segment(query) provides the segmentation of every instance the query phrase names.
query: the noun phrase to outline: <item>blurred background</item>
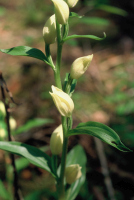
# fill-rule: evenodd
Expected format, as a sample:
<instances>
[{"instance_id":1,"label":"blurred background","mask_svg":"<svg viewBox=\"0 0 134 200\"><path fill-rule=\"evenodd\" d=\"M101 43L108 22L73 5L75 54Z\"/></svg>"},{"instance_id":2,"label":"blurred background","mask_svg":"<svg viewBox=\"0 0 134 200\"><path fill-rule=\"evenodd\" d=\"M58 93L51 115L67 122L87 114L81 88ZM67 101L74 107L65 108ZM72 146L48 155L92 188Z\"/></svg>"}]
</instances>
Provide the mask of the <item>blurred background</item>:
<instances>
[{"instance_id":1,"label":"blurred background","mask_svg":"<svg viewBox=\"0 0 134 200\"><path fill-rule=\"evenodd\" d=\"M79 0L77 6L70 10L79 14L83 18L69 18L70 30L69 34L95 35L99 37L103 37L103 31L107 36L105 40L99 41L87 39L76 39L70 40L64 44L61 74L63 82L66 73L69 73L72 62L77 58L85 55L94 54L94 58L90 66L84 76L79 79L76 87L76 91L73 95L73 99L75 104L75 109L73 113L74 122L73 126L76 127L79 122L96 121L106 124L115 130L119 135L123 143L129 148L134 149L134 51L134 1L130 0L126 1L106 0ZM22 104L17 106L11 102L11 114L17 123L17 128L14 132L15 140L39 147L44 147L45 151L50 155L49 144L51 134L56 127L60 124L60 116L54 105L49 93L52 84L55 85L53 73L52 69L41 61L33 58L25 57L16 57L0 53L0 68L7 83L9 89L12 93L16 102ZM77 199L83 200L134 200L134 170L133 153L126 153L120 152L112 147L105 144L99 143L92 137L85 135L70 137L69 146L70 150L75 144L81 144L86 152L88 161L87 166L87 179ZM0 0L0 48L4 49L23 45L38 48L44 52L44 43L42 35L42 30L44 25L47 20L53 13L53 6L51 1L43 0L26 0L16 1ZM54 180L47 172L32 165L27 162L22 161L24 166L19 169L19 180L23 195L27 197L33 190L38 192L41 191L40 196L36 199L51 199L50 189L54 189ZM103 147L102 154L106 159L113 191L114 191L114 199L109 194L104 175L101 170L101 156L98 149ZM3 151L1 151L0 158L0 163L1 179L6 183L4 174L3 159ZM56 43L51 46L51 52L55 62L56 57Z\"/></svg>"}]
</instances>

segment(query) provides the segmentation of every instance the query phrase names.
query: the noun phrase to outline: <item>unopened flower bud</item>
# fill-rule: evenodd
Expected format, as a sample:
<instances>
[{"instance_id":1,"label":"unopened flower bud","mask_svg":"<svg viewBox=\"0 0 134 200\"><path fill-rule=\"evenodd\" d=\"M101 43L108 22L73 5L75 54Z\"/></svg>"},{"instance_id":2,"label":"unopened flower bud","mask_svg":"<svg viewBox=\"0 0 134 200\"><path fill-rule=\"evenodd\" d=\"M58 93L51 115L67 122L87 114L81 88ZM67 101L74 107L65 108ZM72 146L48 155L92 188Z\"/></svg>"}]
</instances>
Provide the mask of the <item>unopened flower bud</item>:
<instances>
[{"instance_id":1,"label":"unopened flower bud","mask_svg":"<svg viewBox=\"0 0 134 200\"><path fill-rule=\"evenodd\" d=\"M74 104L72 100L68 94L64 92L60 89L54 86L52 86L52 91L53 93L50 92L50 96L51 95L56 106L58 110L62 116L70 117L74 108Z\"/></svg>"},{"instance_id":2,"label":"unopened flower bud","mask_svg":"<svg viewBox=\"0 0 134 200\"><path fill-rule=\"evenodd\" d=\"M69 8L66 2L62 0L52 0L54 4L55 8L55 12L56 18L59 24L66 24L68 20L69 16Z\"/></svg>"},{"instance_id":3,"label":"unopened flower bud","mask_svg":"<svg viewBox=\"0 0 134 200\"><path fill-rule=\"evenodd\" d=\"M63 132L62 125L61 125L57 127L53 132L51 136L50 143L50 148L53 155L57 155L61 153L62 152L63 140Z\"/></svg>"},{"instance_id":4,"label":"unopened flower bud","mask_svg":"<svg viewBox=\"0 0 134 200\"><path fill-rule=\"evenodd\" d=\"M71 78L76 79L77 79L82 75L83 75L89 66L92 60L93 56L93 53L92 55L81 57L76 59L73 63L71 67L71 72L70 74Z\"/></svg>"},{"instance_id":5,"label":"unopened flower bud","mask_svg":"<svg viewBox=\"0 0 134 200\"><path fill-rule=\"evenodd\" d=\"M15 130L17 126L16 120L14 118L10 118L9 121L10 126L11 130Z\"/></svg>"},{"instance_id":6,"label":"unopened flower bud","mask_svg":"<svg viewBox=\"0 0 134 200\"><path fill-rule=\"evenodd\" d=\"M70 8L72 8L76 5L79 0L66 0L67 3Z\"/></svg>"},{"instance_id":7,"label":"unopened flower bud","mask_svg":"<svg viewBox=\"0 0 134 200\"><path fill-rule=\"evenodd\" d=\"M71 184L81 177L82 173L81 172L81 168L83 168L78 165L80 164L75 164L71 165L67 167L66 167L65 171L65 175L66 181L68 184Z\"/></svg>"},{"instance_id":8,"label":"unopened flower bud","mask_svg":"<svg viewBox=\"0 0 134 200\"><path fill-rule=\"evenodd\" d=\"M0 139L4 139L6 137L6 133L5 129L1 128L0 129Z\"/></svg>"},{"instance_id":9,"label":"unopened flower bud","mask_svg":"<svg viewBox=\"0 0 134 200\"><path fill-rule=\"evenodd\" d=\"M55 14L51 16L47 21L43 29L43 34L44 40L46 44L52 44L56 42L57 35L56 30L56 23Z\"/></svg>"},{"instance_id":10,"label":"unopened flower bud","mask_svg":"<svg viewBox=\"0 0 134 200\"><path fill-rule=\"evenodd\" d=\"M1 101L0 102L0 116L1 114L4 118L6 116L6 112L4 103Z\"/></svg>"}]
</instances>

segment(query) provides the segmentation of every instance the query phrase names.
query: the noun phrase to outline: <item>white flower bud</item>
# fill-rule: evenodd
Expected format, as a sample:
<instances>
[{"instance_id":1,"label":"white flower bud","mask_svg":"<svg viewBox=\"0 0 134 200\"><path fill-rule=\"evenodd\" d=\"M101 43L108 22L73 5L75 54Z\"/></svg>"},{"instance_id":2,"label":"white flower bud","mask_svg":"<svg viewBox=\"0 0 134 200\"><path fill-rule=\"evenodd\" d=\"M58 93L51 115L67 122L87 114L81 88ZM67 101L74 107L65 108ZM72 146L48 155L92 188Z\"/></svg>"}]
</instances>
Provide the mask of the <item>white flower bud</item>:
<instances>
[{"instance_id":1,"label":"white flower bud","mask_svg":"<svg viewBox=\"0 0 134 200\"><path fill-rule=\"evenodd\" d=\"M14 118L10 118L9 121L10 126L11 130L14 130L17 126L16 120Z\"/></svg>"},{"instance_id":2,"label":"white flower bud","mask_svg":"<svg viewBox=\"0 0 134 200\"><path fill-rule=\"evenodd\" d=\"M56 23L55 14L51 16L47 21L43 29L43 34L44 40L46 44L52 44L56 42L57 35L56 30Z\"/></svg>"},{"instance_id":3,"label":"white flower bud","mask_svg":"<svg viewBox=\"0 0 134 200\"><path fill-rule=\"evenodd\" d=\"M78 165L80 164L75 164L71 165L67 167L66 167L65 171L65 175L66 181L68 184L71 184L81 177L82 173L81 172L81 168L83 168Z\"/></svg>"},{"instance_id":4,"label":"white flower bud","mask_svg":"<svg viewBox=\"0 0 134 200\"><path fill-rule=\"evenodd\" d=\"M0 116L1 114L4 118L6 116L6 112L4 103L1 101L0 102Z\"/></svg>"},{"instance_id":5,"label":"white flower bud","mask_svg":"<svg viewBox=\"0 0 134 200\"><path fill-rule=\"evenodd\" d=\"M57 155L61 153L62 152L63 140L63 132L62 125L61 125L57 127L53 132L51 136L50 143L50 148L53 155Z\"/></svg>"},{"instance_id":6,"label":"white flower bud","mask_svg":"<svg viewBox=\"0 0 134 200\"><path fill-rule=\"evenodd\" d=\"M55 12L56 18L59 24L66 24L68 20L69 16L69 8L66 2L62 0L52 0L54 4L55 8Z\"/></svg>"},{"instance_id":7,"label":"white flower bud","mask_svg":"<svg viewBox=\"0 0 134 200\"><path fill-rule=\"evenodd\" d=\"M58 88L54 86L52 86L52 91L53 93L50 92L50 96L51 95L56 106L58 110L62 116L70 117L74 108L74 104L72 100L69 95L64 92Z\"/></svg>"},{"instance_id":8,"label":"white flower bud","mask_svg":"<svg viewBox=\"0 0 134 200\"><path fill-rule=\"evenodd\" d=\"M83 75L89 66L92 60L93 56L93 53L92 55L81 57L75 60L72 65L71 68L71 72L70 74L71 78L76 79L77 79L82 75Z\"/></svg>"},{"instance_id":9,"label":"white flower bud","mask_svg":"<svg viewBox=\"0 0 134 200\"><path fill-rule=\"evenodd\" d=\"M6 133L5 129L1 128L0 129L0 139L4 139L6 137Z\"/></svg>"},{"instance_id":10,"label":"white flower bud","mask_svg":"<svg viewBox=\"0 0 134 200\"><path fill-rule=\"evenodd\" d=\"M70 8L72 8L76 5L79 0L66 0L67 3Z\"/></svg>"}]
</instances>

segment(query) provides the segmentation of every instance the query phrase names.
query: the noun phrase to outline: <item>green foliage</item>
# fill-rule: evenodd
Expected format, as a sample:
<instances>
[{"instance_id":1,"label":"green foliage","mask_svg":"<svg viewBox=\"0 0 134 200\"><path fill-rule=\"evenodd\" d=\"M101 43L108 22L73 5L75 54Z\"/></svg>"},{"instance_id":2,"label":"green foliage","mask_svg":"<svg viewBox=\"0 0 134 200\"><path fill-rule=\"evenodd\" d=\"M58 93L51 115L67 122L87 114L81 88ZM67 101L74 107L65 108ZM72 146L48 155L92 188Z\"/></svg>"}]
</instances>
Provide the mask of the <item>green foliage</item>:
<instances>
[{"instance_id":1,"label":"green foliage","mask_svg":"<svg viewBox=\"0 0 134 200\"><path fill-rule=\"evenodd\" d=\"M126 14L128 13L124 10L113 6L107 5L103 4L105 5L99 5L98 7L99 9L110 13L119 15L124 16L128 15Z\"/></svg>"},{"instance_id":2,"label":"green foliage","mask_svg":"<svg viewBox=\"0 0 134 200\"><path fill-rule=\"evenodd\" d=\"M44 125L50 123L54 122L53 121L52 119L48 119L36 118L37 119L32 119L27 122L27 123L23 125L13 132L13 134L16 134L14 135L29 131L30 129Z\"/></svg>"},{"instance_id":3,"label":"green foliage","mask_svg":"<svg viewBox=\"0 0 134 200\"><path fill-rule=\"evenodd\" d=\"M86 161L87 163L86 155L83 149L80 145L75 146L68 154L67 157L66 166L68 166L72 164L79 164L82 168L82 176L69 187L66 192L67 192L66 195L66 200L74 200L78 194L79 192L81 187L85 181L86 167Z\"/></svg>"},{"instance_id":4,"label":"green foliage","mask_svg":"<svg viewBox=\"0 0 134 200\"><path fill-rule=\"evenodd\" d=\"M127 144L128 147L133 148L134 148L134 137L133 124L132 126L133 122L133 116L131 115L122 115L121 117L120 115L120 120L119 122L115 122L111 125L114 130L121 136L123 143L124 141L126 145Z\"/></svg>"},{"instance_id":5,"label":"green foliage","mask_svg":"<svg viewBox=\"0 0 134 200\"><path fill-rule=\"evenodd\" d=\"M66 155L67 143L64 139L63 146L64 154L62 154L61 165L61 171L58 178L56 173L57 167L56 162L52 168L53 161L49 156L39 149L32 146L17 142L0 142L0 148L9 152L19 155L24 157L16 160L16 164L17 172L28 166L29 162L41 168L46 170L52 174L60 183L61 189L60 187L59 193L64 193L64 171L65 162L67 166L71 164L79 164L82 168L82 175L79 179L69 186L66 186L66 200L71 200L75 199L79 192L81 187L85 183L86 166L86 162L87 162L84 150L80 145L76 146L68 153L66 162ZM61 85L60 72L61 63L62 47L63 43L71 39L78 38L87 38L97 40L99 41L105 39L106 35L104 32L104 38L97 37L93 35L75 35L68 36L68 22L63 28L63 33L61 27L58 23L56 24L57 30L57 53L56 66L54 66L52 60L49 45L46 49L46 55L38 49L26 46L21 46L15 47L8 49L0 49L1 52L11 55L22 56L27 56L31 57L36 58L45 62L50 65L53 69L55 78L56 86L62 89ZM127 152L131 151L121 141L118 135L110 128L103 124L95 122L91 122L83 123L79 124L75 129L70 130L72 127L72 121L68 118L65 124L66 118L62 118L62 123L64 134L68 136L80 134L87 134L98 138L116 148L122 151ZM126 15L126 12L121 9L106 5L108 4L108 0L97 0L93 1L85 1L86 3L91 5L93 9L99 9L110 13L117 14L124 16ZM73 12L70 13L70 18L81 18L78 23L93 25L97 27L102 26L108 26L110 23L110 21L100 17L83 17ZM41 126L47 123L53 122L49 119L35 119L29 121L24 125L16 130L14 134L22 133L28 131L32 128ZM35 15L37 7L35 6L39 4L35 4L29 8L29 22L38 23L42 18L44 10L41 14ZM76 80L70 81L68 74L66 75L64 91L66 91L66 85L69 84L69 92L66 92L71 94L74 92L76 84ZM37 200L41 198L43 191L35 191L31 194L24 199L26 200ZM131 112L134 108L133 107L133 102L124 108L124 103L122 108L116 111L119 113L124 112L124 114L128 110ZM0 181L0 192L2 189L1 196L4 198L10 197L4 196L4 192L8 195L4 186ZM125 96L119 94L113 100L115 103L121 99L126 100ZM86 194L84 194L86 198L91 200L92 196L88 198ZM2 126L5 128L5 123L3 122ZM30 37L28 40L30 41Z\"/></svg>"},{"instance_id":6,"label":"green foliage","mask_svg":"<svg viewBox=\"0 0 134 200\"><path fill-rule=\"evenodd\" d=\"M94 200L94 196L90 190L89 189L88 182L86 179L80 191L79 196L84 200Z\"/></svg>"},{"instance_id":7,"label":"green foliage","mask_svg":"<svg viewBox=\"0 0 134 200\"><path fill-rule=\"evenodd\" d=\"M11 55L16 56L26 56L36 58L45 62L47 62L47 58L46 57L42 51L38 49L26 46L16 46L18 47L14 47L9 49L0 49L1 52Z\"/></svg>"},{"instance_id":8,"label":"green foliage","mask_svg":"<svg viewBox=\"0 0 134 200\"><path fill-rule=\"evenodd\" d=\"M70 75L71 74L67 73L66 74L64 82L63 91L64 91L68 90L69 87L69 90L68 92L71 97L73 93L74 93L77 82L77 81L78 80L74 79L71 80ZM70 80L71 82L71 87L70 84L67 83L70 83Z\"/></svg>"},{"instance_id":9,"label":"green foliage","mask_svg":"<svg viewBox=\"0 0 134 200\"><path fill-rule=\"evenodd\" d=\"M100 26L108 26L110 23L111 22L107 19L102 18L98 17L82 17L84 18L80 18L82 19L78 22L81 23L89 25L92 25L97 26L95 25Z\"/></svg>"},{"instance_id":10,"label":"green foliage","mask_svg":"<svg viewBox=\"0 0 134 200\"><path fill-rule=\"evenodd\" d=\"M87 122L85 123L80 123L76 128L71 130L68 132L68 136L80 134L86 134L94 136L105 142L121 151L127 152L132 151L128 148L121 142L119 137L116 132L107 126L103 124L96 122Z\"/></svg>"},{"instance_id":11,"label":"green foliage","mask_svg":"<svg viewBox=\"0 0 134 200\"><path fill-rule=\"evenodd\" d=\"M6 9L4 7L0 6L0 16L2 16L6 14Z\"/></svg>"},{"instance_id":12,"label":"green foliage","mask_svg":"<svg viewBox=\"0 0 134 200\"><path fill-rule=\"evenodd\" d=\"M4 185L2 181L0 179L0 197L4 199L5 200L9 200L10 198L10 196Z\"/></svg>"},{"instance_id":13,"label":"green foliage","mask_svg":"<svg viewBox=\"0 0 134 200\"><path fill-rule=\"evenodd\" d=\"M45 153L37 148L34 147L23 143L17 142L0 142L0 149L5 150L12 153L23 156L24 157L29 160L29 162L43 169L44 169L49 172L53 175L54 175L52 171L50 170L52 169L51 166L51 158Z\"/></svg>"},{"instance_id":14,"label":"green foliage","mask_svg":"<svg viewBox=\"0 0 134 200\"><path fill-rule=\"evenodd\" d=\"M29 165L29 160L25 159L27 158L22 157L20 158L15 160L15 163L17 171L19 172L25 168Z\"/></svg>"},{"instance_id":15,"label":"green foliage","mask_svg":"<svg viewBox=\"0 0 134 200\"><path fill-rule=\"evenodd\" d=\"M47 189L42 189L44 190L38 190L34 191L23 199L26 200L36 200L43 199L43 197L47 198L48 199L56 200L55 194L51 192L51 191Z\"/></svg>"},{"instance_id":16,"label":"green foliage","mask_svg":"<svg viewBox=\"0 0 134 200\"><path fill-rule=\"evenodd\" d=\"M30 194L26 197L25 196L24 200L36 200L40 199L42 192L43 191L34 191L34 192Z\"/></svg>"},{"instance_id":17,"label":"green foliage","mask_svg":"<svg viewBox=\"0 0 134 200\"><path fill-rule=\"evenodd\" d=\"M69 36L62 40L64 42L70 39L79 38L87 38L96 40L100 40L98 41L105 39L106 38L106 34L104 32L104 37L102 38L96 37L98 36L90 35L73 35Z\"/></svg>"},{"instance_id":18,"label":"green foliage","mask_svg":"<svg viewBox=\"0 0 134 200\"><path fill-rule=\"evenodd\" d=\"M70 13L69 17L72 18L73 17L82 18L84 16L79 16L78 14L74 12L70 12Z\"/></svg>"}]
</instances>

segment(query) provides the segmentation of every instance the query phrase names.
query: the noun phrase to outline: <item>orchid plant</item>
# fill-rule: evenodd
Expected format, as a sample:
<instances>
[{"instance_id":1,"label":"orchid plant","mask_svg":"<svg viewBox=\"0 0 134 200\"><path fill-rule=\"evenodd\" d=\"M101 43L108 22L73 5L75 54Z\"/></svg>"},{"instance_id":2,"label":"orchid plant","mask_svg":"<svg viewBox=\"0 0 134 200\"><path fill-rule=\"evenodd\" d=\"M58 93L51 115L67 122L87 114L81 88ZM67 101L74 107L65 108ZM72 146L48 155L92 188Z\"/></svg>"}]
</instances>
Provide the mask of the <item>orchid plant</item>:
<instances>
[{"instance_id":1,"label":"orchid plant","mask_svg":"<svg viewBox=\"0 0 134 200\"><path fill-rule=\"evenodd\" d=\"M105 33L103 38L100 38L93 35L69 35L69 17L80 17L75 12L70 12L70 8L76 6L78 0L51 0L53 4L54 8L54 14L47 20L45 25L43 29L43 36L45 43L45 53L38 49L26 46L19 46L8 49L0 49L1 52L11 55L20 56L27 56L36 58L43 61L47 64L53 69L55 81L55 86L52 85L52 91L50 94L61 116L61 124L56 128L52 134L50 141L50 148L52 153L51 157L39 149L33 146L27 145L19 142L5 141L7 142L1 141L0 144L0 148L13 154L16 154L24 157L30 161L33 164L47 171L52 174L55 179L56 188L54 194L52 194L54 199L63 200L71 200L75 199L79 192L79 191L85 180L86 168L86 157L83 148L79 145L75 146L68 154L68 138L74 135L85 134L96 137L121 151L128 152L130 151L121 141L119 137L116 132L107 126L101 123L91 121L84 123L80 123L76 128L72 128L73 124L72 115L76 102L73 102L72 98L75 88L77 81L85 72L89 66L93 58L93 55L89 55L82 57L76 59L72 64L70 73L66 75L64 82L62 80L60 74L61 63L62 53L62 48L65 42L74 38L86 38L98 40L101 40L105 38ZM51 55L50 45L57 42L57 58L55 63ZM17 195L18 191L14 192L15 199L22 199ZM61 159L60 165L57 161L58 155Z\"/></svg>"}]
</instances>

